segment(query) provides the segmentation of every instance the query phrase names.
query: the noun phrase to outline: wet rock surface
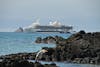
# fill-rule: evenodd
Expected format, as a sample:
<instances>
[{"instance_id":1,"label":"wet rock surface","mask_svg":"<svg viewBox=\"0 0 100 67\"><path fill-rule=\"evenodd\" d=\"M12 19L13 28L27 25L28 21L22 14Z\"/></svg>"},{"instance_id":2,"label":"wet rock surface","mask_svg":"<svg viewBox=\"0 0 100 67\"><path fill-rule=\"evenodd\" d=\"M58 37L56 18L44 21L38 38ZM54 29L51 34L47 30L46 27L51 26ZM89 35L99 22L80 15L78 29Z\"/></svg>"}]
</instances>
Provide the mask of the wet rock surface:
<instances>
[{"instance_id":1,"label":"wet rock surface","mask_svg":"<svg viewBox=\"0 0 100 67\"><path fill-rule=\"evenodd\" d=\"M3 59L1 63L0 61L0 67L57 67L55 63L47 64L42 64L39 62L33 62L35 63L31 62L30 62L26 60L13 59L8 59L10 60L6 59L4 61Z\"/></svg>"},{"instance_id":2,"label":"wet rock surface","mask_svg":"<svg viewBox=\"0 0 100 67\"><path fill-rule=\"evenodd\" d=\"M50 42L51 43L55 43L56 45L56 47L52 48L44 47L41 49L44 49L48 51L49 52L47 52L43 54L42 54L41 58L37 59L39 60L48 61L66 61L72 63L78 63L87 64L85 63L92 64L100 64L100 32L89 33L83 32L85 31L81 31L79 32L75 34L74 34L68 38L67 39L57 36L51 37L51 36L44 38L38 37L35 42L38 43L46 43ZM33 53L23 53L13 54L2 56L1 55L0 59L11 59L9 60L13 59L26 60L35 60L35 59L37 52ZM48 64L46 64L46 66L47 67L49 67Z\"/></svg>"}]
</instances>

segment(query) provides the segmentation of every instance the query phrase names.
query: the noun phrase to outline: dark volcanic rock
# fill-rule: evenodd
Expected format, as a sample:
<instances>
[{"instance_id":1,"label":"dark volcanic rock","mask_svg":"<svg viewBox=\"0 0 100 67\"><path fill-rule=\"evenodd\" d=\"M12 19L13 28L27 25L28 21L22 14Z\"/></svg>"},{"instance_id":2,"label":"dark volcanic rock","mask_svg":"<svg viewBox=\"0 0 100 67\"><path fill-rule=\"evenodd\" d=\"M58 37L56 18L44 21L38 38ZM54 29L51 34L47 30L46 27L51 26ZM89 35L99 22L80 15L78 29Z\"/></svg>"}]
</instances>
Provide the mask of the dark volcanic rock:
<instances>
[{"instance_id":1,"label":"dark volcanic rock","mask_svg":"<svg viewBox=\"0 0 100 67\"><path fill-rule=\"evenodd\" d=\"M13 54L2 56L0 56L0 59L14 59L25 60L29 59L30 60L35 60L36 54L37 53L16 53L18 54Z\"/></svg>"},{"instance_id":2,"label":"dark volcanic rock","mask_svg":"<svg viewBox=\"0 0 100 67\"><path fill-rule=\"evenodd\" d=\"M6 59L1 62L0 63L0 67L57 67L56 64L46 64L48 65L44 64L44 65L39 62L33 62L35 63L31 62L30 62L26 60L22 60L16 59L10 60Z\"/></svg>"},{"instance_id":3,"label":"dark volcanic rock","mask_svg":"<svg viewBox=\"0 0 100 67\"><path fill-rule=\"evenodd\" d=\"M88 33L86 33L86 32L82 30L83 31L77 32L79 33L74 34L67 39L65 39L61 37L57 36L53 37L49 36L51 37L47 37L43 39L42 38L42 42L46 41L46 42L51 39L55 41L57 45L56 48L45 48L49 51L48 52L45 56L44 59L45 57L47 61L70 61L80 63L91 63L100 64L100 60L99 62L100 56L100 32Z\"/></svg>"},{"instance_id":4,"label":"dark volcanic rock","mask_svg":"<svg viewBox=\"0 0 100 67\"><path fill-rule=\"evenodd\" d=\"M65 39L59 36L51 37L53 36L49 36L45 38L37 37L38 38L34 41L37 43L47 43L45 44L50 43L54 43L55 44L59 42L59 43L63 41L64 39L65 41Z\"/></svg>"}]
</instances>

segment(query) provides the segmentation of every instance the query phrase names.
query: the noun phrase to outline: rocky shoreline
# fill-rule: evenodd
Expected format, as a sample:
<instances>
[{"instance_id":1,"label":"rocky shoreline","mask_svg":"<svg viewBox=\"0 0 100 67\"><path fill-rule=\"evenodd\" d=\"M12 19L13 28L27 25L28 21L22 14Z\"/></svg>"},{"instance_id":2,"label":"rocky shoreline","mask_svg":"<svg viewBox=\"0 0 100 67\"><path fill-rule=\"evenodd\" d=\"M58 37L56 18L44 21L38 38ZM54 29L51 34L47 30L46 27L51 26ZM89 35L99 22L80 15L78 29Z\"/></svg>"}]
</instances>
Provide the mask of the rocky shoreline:
<instances>
[{"instance_id":1,"label":"rocky shoreline","mask_svg":"<svg viewBox=\"0 0 100 67\"><path fill-rule=\"evenodd\" d=\"M41 58L37 59L39 60L46 61L66 61L71 63L75 63L90 64L100 64L100 32L89 33L83 32L85 31L81 31L79 32L75 34L74 34L68 38L64 38L57 36L51 37L53 36L49 36L45 38L38 37L35 42L38 43L52 43L56 44L56 47L52 48L45 47L41 48L44 49L48 51L49 52L47 52L43 54L42 54ZM35 53L23 53L13 54L2 56L0 56L0 59L5 60L3 61L8 60L17 60L15 59L20 60L35 60L35 59L37 52L33 52ZM3 62L0 62L0 64L1 66ZM48 66L51 67L52 67L52 66ZM30 63L29 61L28 63ZM7 62L8 64L8 61ZM54 66L55 67L56 65Z\"/></svg>"},{"instance_id":2,"label":"rocky shoreline","mask_svg":"<svg viewBox=\"0 0 100 67\"><path fill-rule=\"evenodd\" d=\"M53 37L51 36L44 38L38 37L35 42L38 43L55 43L56 45L56 47L54 48L47 48L45 47L46 50L49 50L48 54L50 55L46 56L51 58L50 59L44 58L48 61L66 61L76 63L81 63L96 64L100 64L100 32L86 33L86 32L82 30L83 31L77 32L79 33L74 34L68 38L67 39L57 36ZM50 54L49 53L50 51Z\"/></svg>"}]
</instances>

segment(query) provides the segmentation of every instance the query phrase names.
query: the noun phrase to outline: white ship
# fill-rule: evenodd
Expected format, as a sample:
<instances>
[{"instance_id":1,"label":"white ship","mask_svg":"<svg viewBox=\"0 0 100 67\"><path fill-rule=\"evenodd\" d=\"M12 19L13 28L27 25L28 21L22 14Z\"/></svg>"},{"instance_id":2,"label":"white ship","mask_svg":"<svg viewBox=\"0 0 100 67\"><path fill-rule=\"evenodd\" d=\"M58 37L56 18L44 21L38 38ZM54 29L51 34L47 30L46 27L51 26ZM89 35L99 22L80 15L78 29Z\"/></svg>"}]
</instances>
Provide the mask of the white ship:
<instances>
[{"instance_id":1,"label":"white ship","mask_svg":"<svg viewBox=\"0 0 100 67\"><path fill-rule=\"evenodd\" d=\"M67 26L63 25L59 22L58 21L50 22L49 25L40 25L39 21L37 19L37 21L32 23L32 24L27 27L23 29L23 32L45 32L43 33L50 32L48 33L53 32L66 33L70 33L72 31L73 27L71 26Z\"/></svg>"},{"instance_id":2,"label":"white ship","mask_svg":"<svg viewBox=\"0 0 100 67\"><path fill-rule=\"evenodd\" d=\"M71 32L73 28L72 26L67 26L63 25L59 22L58 21L50 22L49 25L40 25L39 21L37 19L37 21L31 24L31 25L24 29L24 32L61 32L59 33Z\"/></svg>"}]
</instances>

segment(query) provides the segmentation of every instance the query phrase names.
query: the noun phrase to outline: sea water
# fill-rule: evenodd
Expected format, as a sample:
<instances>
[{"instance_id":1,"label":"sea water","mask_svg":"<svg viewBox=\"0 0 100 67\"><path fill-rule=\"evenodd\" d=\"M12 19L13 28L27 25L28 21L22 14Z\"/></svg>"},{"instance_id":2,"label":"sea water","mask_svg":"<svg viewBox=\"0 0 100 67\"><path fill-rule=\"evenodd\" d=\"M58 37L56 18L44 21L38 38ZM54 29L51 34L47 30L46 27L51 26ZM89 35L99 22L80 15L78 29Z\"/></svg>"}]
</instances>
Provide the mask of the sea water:
<instances>
[{"instance_id":1,"label":"sea water","mask_svg":"<svg viewBox=\"0 0 100 67\"><path fill-rule=\"evenodd\" d=\"M3 55L11 54L20 53L27 52L27 53L31 52L35 52L38 51L43 47L54 47L57 45L53 44L42 44L44 43L40 44L37 44L33 41L35 41L37 37L41 37L44 38L48 36L57 36L55 35L60 36L61 36L65 38L67 38L73 34L70 34L66 33L68 34L64 33L63 34L61 33L23 33L9 32L0 32L0 56ZM58 66L63 67L100 67L99 65L84 64L74 64L62 62L53 62L56 63ZM43 64L47 63L48 64L53 63L51 62L47 62L39 61ZM34 63L34 60L30 60L33 61Z\"/></svg>"},{"instance_id":2,"label":"sea water","mask_svg":"<svg viewBox=\"0 0 100 67\"><path fill-rule=\"evenodd\" d=\"M48 36L54 36L58 35L56 36L61 36L65 38L67 38L72 34L68 34L54 33L23 33L9 32L0 32L0 55L3 55L15 53L30 52L35 52L39 50L43 47L54 47L57 45L53 44L43 44L45 43L39 44L37 44L33 41L35 41L37 37L41 37L44 38Z\"/></svg>"}]
</instances>

